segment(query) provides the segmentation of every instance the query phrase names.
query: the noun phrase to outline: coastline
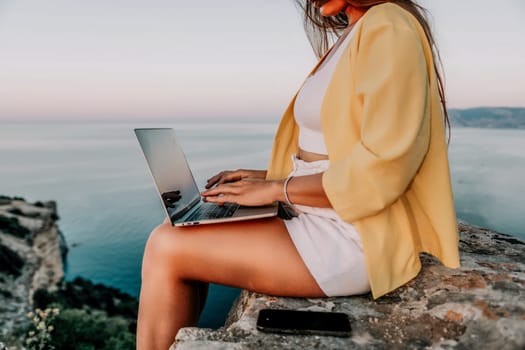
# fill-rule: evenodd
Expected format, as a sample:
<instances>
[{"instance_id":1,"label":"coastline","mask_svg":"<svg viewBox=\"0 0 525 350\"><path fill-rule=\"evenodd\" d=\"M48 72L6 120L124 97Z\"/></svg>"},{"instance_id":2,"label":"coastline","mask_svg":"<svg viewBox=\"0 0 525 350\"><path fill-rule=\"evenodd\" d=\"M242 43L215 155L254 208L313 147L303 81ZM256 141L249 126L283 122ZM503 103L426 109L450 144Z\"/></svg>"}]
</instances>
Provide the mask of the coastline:
<instances>
[{"instance_id":1,"label":"coastline","mask_svg":"<svg viewBox=\"0 0 525 350\"><path fill-rule=\"evenodd\" d=\"M0 325L0 344L8 349L17 349L24 348L23 343L34 341L32 334L41 329L34 324L36 317L43 317L37 322L47 322L45 318L52 314L53 319L47 334L53 334L46 345L64 349L64 344L79 346L83 342L89 346L102 349L101 344L109 349L128 349L134 346L138 303L137 299L117 289L100 284L95 284L83 278L76 278L72 281L64 281L64 268L68 249L64 237L57 224L58 217L56 201L28 203L23 198L0 196ZM90 327L104 326L113 333L110 335L98 330L99 339L83 339L91 332Z\"/></svg>"},{"instance_id":2,"label":"coastline","mask_svg":"<svg viewBox=\"0 0 525 350\"><path fill-rule=\"evenodd\" d=\"M184 328L178 333L173 349L197 349L249 348L263 344L267 348L293 349L299 346L308 348L314 345L329 349L337 349L343 346L357 349L390 347L408 343L412 348L431 347L448 348L479 347L485 344L504 349L518 349L525 345L525 338L521 333L525 320L525 242L519 238L460 222L460 246L462 267L455 270L445 268L428 255L422 255L423 269L417 278L395 291L377 300L368 295L350 297L310 299L272 297L243 290L231 309L225 325L217 330L202 328ZM79 323L79 317L90 320L86 327L103 319L133 328L136 315L136 300L114 288L97 285L83 279L63 282L65 244L57 224L58 217L55 202L28 203L22 199L2 196L0 202L0 258L10 258L14 264L12 270L0 271L0 321L3 325L0 342L9 345L8 349L17 349L24 337L20 331L28 327L27 313L37 307L46 308L62 301L61 313ZM258 310L264 307L287 308L316 311L336 311L349 313L355 331L351 338L344 340L327 337L287 337L264 334L256 330L255 323ZM121 342L126 349L134 342L134 335L126 330ZM17 263L7 250L18 255L23 264ZM66 322L61 324L59 330L71 330Z\"/></svg>"}]
</instances>

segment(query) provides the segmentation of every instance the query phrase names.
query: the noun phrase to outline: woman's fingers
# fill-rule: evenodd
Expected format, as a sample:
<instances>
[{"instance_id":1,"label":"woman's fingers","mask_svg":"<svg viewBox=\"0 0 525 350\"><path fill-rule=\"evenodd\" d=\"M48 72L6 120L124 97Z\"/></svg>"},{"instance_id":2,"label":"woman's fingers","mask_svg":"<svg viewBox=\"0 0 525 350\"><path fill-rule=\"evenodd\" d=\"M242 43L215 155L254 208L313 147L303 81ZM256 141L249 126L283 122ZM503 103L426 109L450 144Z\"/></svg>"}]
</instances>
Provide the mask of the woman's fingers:
<instances>
[{"instance_id":1,"label":"woman's fingers","mask_svg":"<svg viewBox=\"0 0 525 350\"><path fill-rule=\"evenodd\" d=\"M213 176L207 180L207 185L206 183L205 188L209 188L213 186L220 179L224 172L222 172Z\"/></svg>"},{"instance_id":2,"label":"woman's fingers","mask_svg":"<svg viewBox=\"0 0 525 350\"><path fill-rule=\"evenodd\" d=\"M207 180L206 188L210 188L215 185L221 184L227 182L233 181L240 180L242 177L239 171L223 171L215 175L211 178Z\"/></svg>"},{"instance_id":3,"label":"woman's fingers","mask_svg":"<svg viewBox=\"0 0 525 350\"><path fill-rule=\"evenodd\" d=\"M233 171L226 170L228 171L222 171L219 173L213 176L209 179L207 181L208 184L212 184L217 182L220 181L221 178L223 178Z\"/></svg>"},{"instance_id":4,"label":"woman's fingers","mask_svg":"<svg viewBox=\"0 0 525 350\"><path fill-rule=\"evenodd\" d=\"M230 195L222 195L218 196L213 196L205 197L204 200L206 202L215 203L219 205L222 205L226 203L237 203L235 199Z\"/></svg>"},{"instance_id":5,"label":"woman's fingers","mask_svg":"<svg viewBox=\"0 0 525 350\"><path fill-rule=\"evenodd\" d=\"M217 185L223 184L225 183L237 181L241 180L243 176L242 175L240 172L230 172L221 177L217 183Z\"/></svg>"},{"instance_id":6,"label":"woman's fingers","mask_svg":"<svg viewBox=\"0 0 525 350\"><path fill-rule=\"evenodd\" d=\"M207 180L207 184L205 186L206 189L210 189L214 186L218 186L218 185L232 182L236 182L246 178L251 178L264 179L266 175L266 171L254 170L239 169L235 170L223 171L215 175Z\"/></svg>"},{"instance_id":7,"label":"woman's fingers","mask_svg":"<svg viewBox=\"0 0 525 350\"><path fill-rule=\"evenodd\" d=\"M204 201L214 203L221 205L225 203L237 203L234 197L238 197L238 193L233 190L233 186L230 184L221 184L209 190L204 191L200 194L203 196Z\"/></svg>"},{"instance_id":8,"label":"woman's fingers","mask_svg":"<svg viewBox=\"0 0 525 350\"><path fill-rule=\"evenodd\" d=\"M273 201L272 188L272 183L264 180L255 180L243 180L235 182L220 184L213 188L202 192L201 193L205 201L216 203L236 203L242 205L262 205L269 204Z\"/></svg>"},{"instance_id":9,"label":"woman's fingers","mask_svg":"<svg viewBox=\"0 0 525 350\"><path fill-rule=\"evenodd\" d=\"M221 183L223 184L218 184L214 187L205 191L201 192L202 195L206 197L212 196L223 195L229 193L237 193L239 192L235 190L239 187L239 183Z\"/></svg>"}]
</instances>

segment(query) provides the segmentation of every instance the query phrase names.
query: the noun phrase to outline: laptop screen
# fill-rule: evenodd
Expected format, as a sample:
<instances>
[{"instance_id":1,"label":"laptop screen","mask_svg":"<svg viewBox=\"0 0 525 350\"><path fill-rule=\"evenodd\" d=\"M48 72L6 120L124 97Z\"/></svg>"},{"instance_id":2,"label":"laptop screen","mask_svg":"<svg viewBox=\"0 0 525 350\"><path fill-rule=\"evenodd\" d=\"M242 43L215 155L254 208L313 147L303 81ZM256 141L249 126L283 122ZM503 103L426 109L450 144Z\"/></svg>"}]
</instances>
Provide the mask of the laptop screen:
<instances>
[{"instance_id":1,"label":"laptop screen","mask_svg":"<svg viewBox=\"0 0 525 350\"><path fill-rule=\"evenodd\" d=\"M173 129L160 129L135 129L135 132L151 172L153 178L169 216L172 221L183 216L193 205L200 201L200 194L181 147L177 143Z\"/></svg>"}]
</instances>

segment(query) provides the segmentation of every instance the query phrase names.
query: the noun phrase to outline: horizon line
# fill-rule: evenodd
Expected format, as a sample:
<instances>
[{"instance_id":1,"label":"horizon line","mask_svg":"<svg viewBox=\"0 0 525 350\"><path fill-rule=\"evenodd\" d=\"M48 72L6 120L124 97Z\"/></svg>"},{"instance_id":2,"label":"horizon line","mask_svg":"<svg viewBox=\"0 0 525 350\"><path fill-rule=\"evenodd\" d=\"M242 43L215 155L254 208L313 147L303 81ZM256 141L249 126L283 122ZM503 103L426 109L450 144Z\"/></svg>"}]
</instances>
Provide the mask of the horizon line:
<instances>
[{"instance_id":1,"label":"horizon line","mask_svg":"<svg viewBox=\"0 0 525 350\"><path fill-rule=\"evenodd\" d=\"M232 121L257 122L265 121L272 122L279 121L282 116L247 116L245 117L237 115L229 117L223 115L219 116L182 116L160 117L90 117L82 117L73 119L66 117L21 117L5 118L0 117L0 123L4 122L8 122L12 123L17 122L23 123L24 122L115 122L119 123L134 122L162 122L185 121L225 121L223 120ZM525 109L525 105L523 106L480 106L460 108L454 107L447 108L448 111L457 110L462 111L476 109Z\"/></svg>"}]
</instances>

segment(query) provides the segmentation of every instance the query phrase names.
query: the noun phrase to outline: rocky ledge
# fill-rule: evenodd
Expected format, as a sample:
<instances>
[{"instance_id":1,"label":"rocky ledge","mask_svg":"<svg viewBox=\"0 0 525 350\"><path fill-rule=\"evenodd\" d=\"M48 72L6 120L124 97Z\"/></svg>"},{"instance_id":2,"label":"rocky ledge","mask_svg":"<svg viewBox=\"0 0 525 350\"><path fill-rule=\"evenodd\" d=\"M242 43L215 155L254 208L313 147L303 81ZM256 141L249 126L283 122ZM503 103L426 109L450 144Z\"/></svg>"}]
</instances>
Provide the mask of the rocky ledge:
<instances>
[{"instance_id":1,"label":"rocky ledge","mask_svg":"<svg viewBox=\"0 0 525 350\"><path fill-rule=\"evenodd\" d=\"M184 328L180 330L171 349L183 350L254 349L461 349L525 349L525 242L514 237L481 228L460 224L461 269L445 269L433 257L422 255L423 268L418 277L399 289L374 301L370 295L347 297L310 299L274 297L243 291L232 308L225 326L217 330L193 328ZM267 334L256 330L256 318L261 308L269 308L343 312L349 314L353 332L350 338L311 336L298 336Z\"/></svg>"},{"instance_id":2,"label":"rocky ledge","mask_svg":"<svg viewBox=\"0 0 525 350\"><path fill-rule=\"evenodd\" d=\"M10 334L22 325L27 323L27 312L31 309L34 292L39 289L53 290L63 278L64 274L63 258L66 252L66 247L63 235L59 231L56 221L58 217L56 209L56 203L51 201L47 202L28 203L21 198L12 198L0 195L0 338Z\"/></svg>"}]
</instances>

